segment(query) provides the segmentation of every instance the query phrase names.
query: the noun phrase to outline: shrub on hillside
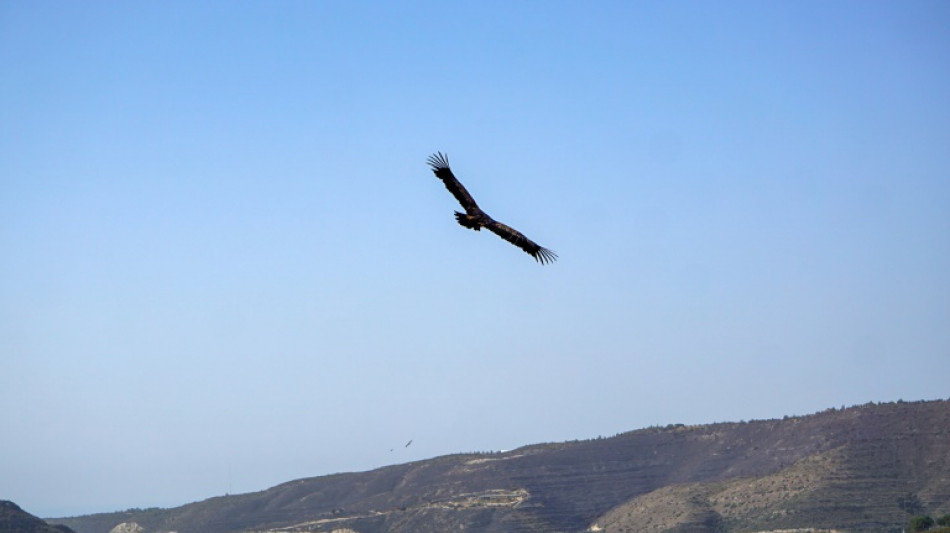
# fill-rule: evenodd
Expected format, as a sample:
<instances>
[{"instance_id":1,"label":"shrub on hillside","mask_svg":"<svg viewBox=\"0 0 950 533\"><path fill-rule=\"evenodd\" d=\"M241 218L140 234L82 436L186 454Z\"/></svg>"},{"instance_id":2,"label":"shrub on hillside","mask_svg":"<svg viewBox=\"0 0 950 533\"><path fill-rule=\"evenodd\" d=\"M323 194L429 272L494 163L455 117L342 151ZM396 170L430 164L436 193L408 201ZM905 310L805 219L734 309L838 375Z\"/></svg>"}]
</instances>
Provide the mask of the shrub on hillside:
<instances>
[{"instance_id":1,"label":"shrub on hillside","mask_svg":"<svg viewBox=\"0 0 950 533\"><path fill-rule=\"evenodd\" d=\"M921 533L931 528L935 525L935 521L929 516L918 515L911 518L908 522L907 529L909 533Z\"/></svg>"}]
</instances>

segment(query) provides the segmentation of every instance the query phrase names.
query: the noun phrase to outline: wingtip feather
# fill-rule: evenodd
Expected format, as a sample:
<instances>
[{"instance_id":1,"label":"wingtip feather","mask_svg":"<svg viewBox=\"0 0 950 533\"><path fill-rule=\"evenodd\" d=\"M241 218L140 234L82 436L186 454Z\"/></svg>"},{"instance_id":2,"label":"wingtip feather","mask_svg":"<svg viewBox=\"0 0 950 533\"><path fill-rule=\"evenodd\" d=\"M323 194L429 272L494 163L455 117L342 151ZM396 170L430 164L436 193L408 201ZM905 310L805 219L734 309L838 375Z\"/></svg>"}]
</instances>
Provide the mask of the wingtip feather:
<instances>
[{"instance_id":1,"label":"wingtip feather","mask_svg":"<svg viewBox=\"0 0 950 533\"><path fill-rule=\"evenodd\" d=\"M533 256L535 259L537 261L543 265L552 263L557 260L558 256L554 251L541 247L537 251Z\"/></svg>"},{"instance_id":2,"label":"wingtip feather","mask_svg":"<svg viewBox=\"0 0 950 533\"><path fill-rule=\"evenodd\" d=\"M434 154L430 155L426 162L430 165L434 171L442 169L449 169L449 163L447 154L442 154L441 152L437 152Z\"/></svg>"}]
</instances>

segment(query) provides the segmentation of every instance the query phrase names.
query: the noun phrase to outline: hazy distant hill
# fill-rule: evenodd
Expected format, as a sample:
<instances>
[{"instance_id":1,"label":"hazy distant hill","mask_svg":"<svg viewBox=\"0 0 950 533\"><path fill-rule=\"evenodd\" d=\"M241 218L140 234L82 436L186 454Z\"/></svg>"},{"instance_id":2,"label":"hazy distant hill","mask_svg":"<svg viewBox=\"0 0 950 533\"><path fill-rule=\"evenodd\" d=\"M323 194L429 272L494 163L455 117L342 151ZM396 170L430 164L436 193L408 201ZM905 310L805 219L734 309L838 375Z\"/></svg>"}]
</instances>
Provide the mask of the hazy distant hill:
<instances>
[{"instance_id":1,"label":"hazy distant hill","mask_svg":"<svg viewBox=\"0 0 950 533\"><path fill-rule=\"evenodd\" d=\"M5 500L0 500L0 533L72 533L72 530L64 526L50 526L44 521L24 511L13 502Z\"/></svg>"},{"instance_id":2,"label":"hazy distant hill","mask_svg":"<svg viewBox=\"0 0 950 533\"><path fill-rule=\"evenodd\" d=\"M374 470L297 480L261 492L214 498L172 509L103 514L56 520L82 533L106 533L118 523L135 521L148 532L217 533L246 531L325 532L348 529L359 533L473 531L488 532L674 531L679 532L758 531L803 528L844 531L898 532L913 514L937 515L950 512L950 401L874 404L775 420L645 429L594 440L529 446L504 453L454 455Z\"/></svg>"}]
</instances>

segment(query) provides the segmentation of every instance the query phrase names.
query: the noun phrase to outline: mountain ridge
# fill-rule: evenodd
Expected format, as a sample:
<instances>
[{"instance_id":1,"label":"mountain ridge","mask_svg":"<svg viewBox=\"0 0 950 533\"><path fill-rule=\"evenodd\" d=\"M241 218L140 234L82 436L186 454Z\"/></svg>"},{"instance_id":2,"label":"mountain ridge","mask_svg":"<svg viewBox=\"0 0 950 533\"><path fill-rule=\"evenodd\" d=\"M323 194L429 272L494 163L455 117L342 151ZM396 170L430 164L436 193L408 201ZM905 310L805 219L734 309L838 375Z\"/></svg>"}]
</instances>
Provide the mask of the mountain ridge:
<instances>
[{"instance_id":1,"label":"mountain ridge","mask_svg":"<svg viewBox=\"0 0 950 533\"><path fill-rule=\"evenodd\" d=\"M149 532L205 533L330 531L348 529L357 533L442 531L462 528L483 532L579 531L762 531L809 528L844 531L897 531L914 512L950 512L950 400L869 404L780 419L646 428L591 440L530 445L506 452L450 455L368 471L299 479L253 493L217 497L170 509L153 509L55 519L81 533L106 533L119 522L137 522Z\"/></svg>"}]
</instances>

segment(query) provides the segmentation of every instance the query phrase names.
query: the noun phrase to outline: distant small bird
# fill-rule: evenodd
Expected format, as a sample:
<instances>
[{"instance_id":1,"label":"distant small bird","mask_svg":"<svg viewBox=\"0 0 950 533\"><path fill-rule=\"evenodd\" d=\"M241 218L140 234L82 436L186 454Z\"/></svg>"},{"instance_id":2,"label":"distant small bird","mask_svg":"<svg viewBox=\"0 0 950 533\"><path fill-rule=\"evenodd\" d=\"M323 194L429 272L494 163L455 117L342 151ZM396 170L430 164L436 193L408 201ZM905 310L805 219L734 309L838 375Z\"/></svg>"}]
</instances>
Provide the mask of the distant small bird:
<instances>
[{"instance_id":1,"label":"distant small bird","mask_svg":"<svg viewBox=\"0 0 950 533\"><path fill-rule=\"evenodd\" d=\"M518 231L492 218L480 209L470 194L454 175L449 166L447 156L438 151L427 159L428 163L437 177L442 180L444 184L465 210L464 214L456 211L455 216L459 224L464 227L478 231L484 227L509 242L520 248L542 264L551 263L557 259L556 253L537 244Z\"/></svg>"},{"instance_id":2,"label":"distant small bird","mask_svg":"<svg viewBox=\"0 0 950 533\"><path fill-rule=\"evenodd\" d=\"M408 448L410 444L411 445L413 441L411 438L404 447Z\"/></svg>"}]
</instances>

